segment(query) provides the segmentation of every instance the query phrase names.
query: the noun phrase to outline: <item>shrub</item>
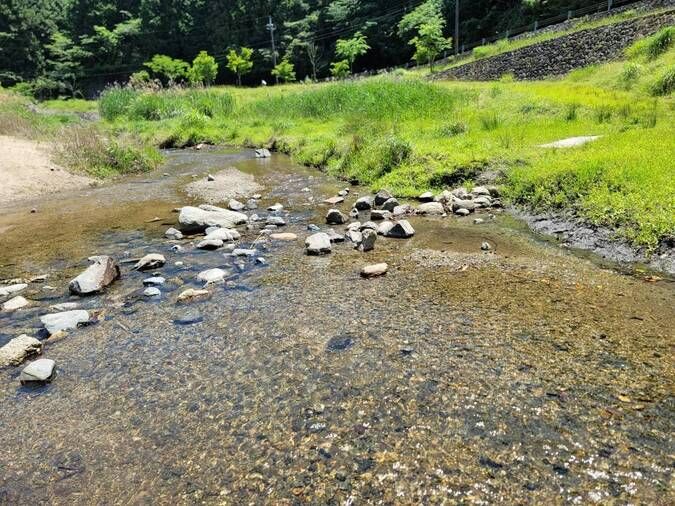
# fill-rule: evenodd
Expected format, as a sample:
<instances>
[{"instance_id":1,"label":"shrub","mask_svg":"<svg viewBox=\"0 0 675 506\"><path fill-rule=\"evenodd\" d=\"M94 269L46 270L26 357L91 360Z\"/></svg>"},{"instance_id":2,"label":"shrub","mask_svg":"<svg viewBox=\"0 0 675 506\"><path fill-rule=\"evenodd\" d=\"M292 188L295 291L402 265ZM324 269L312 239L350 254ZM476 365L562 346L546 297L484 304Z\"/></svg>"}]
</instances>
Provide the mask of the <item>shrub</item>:
<instances>
[{"instance_id":1,"label":"shrub","mask_svg":"<svg viewBox=\"0 0 675 506\"><path fill-rule=\"evenodd\" d=\"M567 121L574 121L577 119L580 106L578 103L571 103L566 105L564 113L564 119Z\"/></svg>"},{"instance_id":2,"label":"shrub","mask_svg":"<svg viewBox=\"0 0 675 506\"><path fill-rule=\"evenodd\" d=\"M472 54L475 59L485 58L494 54L495 53L494 46L488 45L485 45L476 47L472 50Z\"/></svg>"},{"instance_id":3,"label":"shrub","mask_svg":"<svg viewBox=\"0 0 675 506\"><path fill-rule=\"evenodd\" d=\"M131 104L139 94L132 89L123 87L116 86L106 89L101 95L99 101L99 112L102 118L111 121L126 114Z\"/></svg>"},{"instance_id":4,"label":"shrub","mask_svg":"<svg viewBox=\"0 0 675 506\"><path fill-rule=\"evenodd\" d=\"M620 75L620 81L625 88L630 89L634 83L638 80L640 76L642 71L642 67L638 64L633 62L627 62L624 66Z\"/></svg>"},{"instance_id":5,"label":"shrub","mask_svg":"<svg viewBox=\"0 0 675 506\"><path fill-rule=\"evenodd\" d=\"M467 132L468 128L466 124L460 121L457 121L452 123L446 124L441 126L438 131L439 136L446 137L451 137L459 135L463 133Z\"/></svg>"},{"instance_id":6,"label":"shrub","mask_svg":"<svg viewBox=\"0 0 675 506\"><path fill-rule=\"evenodd\" d=\"M654 96L664 96L669 95L675 91L675 65L665 69L659 74L656 77L650 86L650 93Z\"/></svg>"},{"instance_id":7,"label":"shrub","mask_svg":"<svg viewBox=\"0 0 675 506\"><path fill-rule=\"evenodd\" d=\"M656 34L638 41L627 49L627 55L631 58L643 58L647 60L654 60L667 51L675 44L675 26L669 26L659 30Z\"/></svg>"},{"instance_id":8,"label":"shrub","mask_svg":"<svg viewBox=\"0 0 675 506\"><path fill-rule=\"evenodd\" d=\"M488 131L492 131L497 129L501 125L501 121L498 115L494 112L493 112L483 114L479 117L479 121L483 130Z\"/></svg>"}]
</instances>

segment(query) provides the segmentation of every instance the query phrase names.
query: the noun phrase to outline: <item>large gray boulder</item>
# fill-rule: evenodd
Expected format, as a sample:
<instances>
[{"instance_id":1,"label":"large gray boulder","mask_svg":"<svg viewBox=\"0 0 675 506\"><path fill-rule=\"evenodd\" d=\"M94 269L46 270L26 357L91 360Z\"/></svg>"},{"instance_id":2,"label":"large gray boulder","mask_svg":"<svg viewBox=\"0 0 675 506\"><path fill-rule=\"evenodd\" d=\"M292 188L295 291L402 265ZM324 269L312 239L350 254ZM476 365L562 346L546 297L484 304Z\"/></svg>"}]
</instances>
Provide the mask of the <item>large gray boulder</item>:
<instances>
[{"instance_id":1,"label":"large gray boulder","mask_svg":"<svg viewBox=\"0 0 675 506\"><path fill-rule=\"evenodd\" d=\"M373 250L377 237L377 232L371 229L364 229L362 232L362 238L360 242L356 246L357 249L362 252L365 252Z\"/></svg>"},{"instance_id":2,"label":"large gray boulder","mask_svg":"<svg viewBox=\"0 0 675 506\"><path fill-rule=\"evenodd\" d=\"M383 189L379 191L378 191L374 198L374 204L377 208L378 207L382 206L385 202L393 197L393 196L388 190L384 189Z\"/></svg>"},{"instance_id":3,"label":"large gray boulder","mask_svg":"<svg viewBox=\"0 0 675 506\"><path fill-rule=\"evenodd\" d=\"M373 198L369 196L365 196L360 198L354 203L354 208L359 211L361 211L370 210L373 206Z\"/></svg>"},{"instance_id":4,"label":"large gray boulder","mask_svg":"<svg viewBox=\"0 0 675 506\"><path fill-rule=\"evenodd\" d=\"M19 379L22 384L29 383L42 383L51 381L54 375L55 367L55 361L50 359L39 359L25 366L20 375Z\"/></svg>"},{"instance_id":5,"label":"large gray boulder","mask_svg":"<svg viewBox=\"0 0 675 506\"><path fill-rule=\"evenodd\" d=\"M394 209L400 205L399 201L396 198L392 197L386 201L382 204L382 208L387 211L393 212Z\"/></svg>"},{"instance_id":6,"label":"large gray boulder","mask_svg":"<svg viewBox=\"0 0 675 506\"><path fill-rule=\"evenodd\" d=\"M431 192L425 192L420 195L419 194L418 200L421 202L433 202L434 198L434 194Z\"/></svg>"},{"instance_id":7,"label":"large gray boulder","mask_svg":"<svg viewBox=\"0 0 675 506\"><path fill-rule=\"evenodd\" d=\"M306 251L308 255L318 255L327 254L332 251L332 247L329 235L320 231L319 233L314 234L307 237L305 243L306 247Z\"/></svg>"},{"instance_id":8,"label":"large gray boulder","mask_svg":"<svg viewBox=\"0 0 675 506\"><path fill-rule=\"evenodd\" d=\"M327 224L336 225L344 224L347 220L347 217L343 213L336 209L331 209L327 212L325 220Z\"/></svg>"},{"instance_id":9,"label":"large gray boulder","mask_svg":"<svg viewBox=\"0 0 675 506\"><path fill-rule=\"evenodd\" d=\"M54 334L62 330L68 330L77 328L79 325L87 323L90 321L90 314L85 310L74 310L48 314L40 317L40 320L50 335Z\"/></svg>"},{"instance_id":10,"label":"large gray boulder","mask_svg":"<svg viewBox=\"0 0 675 506\"><path fill-rule=\"evenodd\" d=\"M445 211L443 204L439 202L429 202L419 205L417 210L419 214L426 215L444 215Z\"/></svg>"},{"instance_id":11,"label":"large gray boulder","mask_svg":"<svg viewBox=\"0 0 675 506\"><path fill-rule=\"evenodd\" d=\"M15 338L0 348L0 368L10 366L15 366L20 364L31 355L40 354L42 350L42 342L33 337L24 334Z\"/></svg>"},{"instance_id":12,"label":"large gray boulder","mask_svg":"<svg viewBox=\"0 0 675 506\"><path fill-rule=\"evenodd\" d=\"M416 233L410 223L406 220L401 220L396 222L382 234L387 237L396 238L407 238L411 237Z\"/></svg>"},{"instance_id":13,"label":"large gray boulder","mask_svg":"<svg viewBox=\"0 0 675 506\"><path fill-rule=\"evenodd\" d=\"M218 207L205 205L200 207L184 206L181 210L179 217L179 225L182 231L190 233L203 232L207 227L216 226L223 228L233 228L248 221L248 217L245 214Z\"/></svg>"},{"instance_id":14,"label":"large gray boulder","mask_svg":"<svg viewBox=\"0 0 675 506\"><path fill-rule=\"evenodd\" d=\"M459 209L465 209L471 212L475 210L477 206L476 205L473 200L455 199L452 204L452 210L455 211Z\"/></svg>"},{"instance_id":15,"label":"large gray boulder","mask_svg":"<svg viewBox=\"0 0 675 506\"><path fill-rule=\"evenodd\" d=\"M84 271L75 278L69 284L69 290L72 294L79 295L86 295L98 293L113 282L120 277L120 270L119 266L115 260L108 256L96 256L89 259L94 262Z\"/></svg>"}]
</instances>

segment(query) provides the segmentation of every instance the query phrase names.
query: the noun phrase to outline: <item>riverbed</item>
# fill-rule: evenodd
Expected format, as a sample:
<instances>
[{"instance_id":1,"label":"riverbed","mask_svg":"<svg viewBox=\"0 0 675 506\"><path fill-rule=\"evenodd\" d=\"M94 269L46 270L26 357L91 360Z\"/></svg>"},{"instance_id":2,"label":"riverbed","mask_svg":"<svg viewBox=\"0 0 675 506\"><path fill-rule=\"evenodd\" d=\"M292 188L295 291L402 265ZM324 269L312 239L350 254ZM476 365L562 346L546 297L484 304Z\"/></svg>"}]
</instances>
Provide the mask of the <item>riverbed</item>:
<instances>
[{"instance_id":1,"label":"riverbed","mask_svg":"<svg viewBox=\"0 0 675 506\"><path fill-rule=\"evenodd\" d=\"M39 334L39 318L52 304L75 301L100 314L100 321L45 345L44 356L56 360L58 373L51 383L36 387L19 385L20 367L0 371L0 504L437 504L505 504L672 503L675 315L673 282L650 275L626 275L613 266L541 240L504 213L477 226L470 217L411 217L416 234L411 240L378 238L374 251L363 253L338 243L329 256L311 257L303 253L310 222L324 228L325 203L345 184L279 156L257 160L252 152L215 149L168 152L166 164L158 173L24 203L0 210L0 278L27 278L47 274L22 294L34 304L13 314L0 313L0 346L20 333ZM184 192L189 182L230 167L253 176L262 189L259 214L276 201L284 205L285 230L299 235L295 242L274 242L243 228L240 247L256 247L257 256L245 259L190 248L193 238L183 239L184 252L174 253L163 232L178 222L174 208L200 202ZM123 262L154 252L167 256L166 266L153 272L168 279L158 300L142 297L144 275L122 262L122 278L102 294L82 299L68 295L67 282L86 267L89 255L108 254ZM230 276L205 299L179 305L175 296L187 287L199 288L196 273L213 266L225 269ZM358 275L363 265L387 261L387 276L365 280ZM343 211L365 190L353 186ZM494 246L488 253L480 250L485 240Z\"/></svg>"}]
</instances>

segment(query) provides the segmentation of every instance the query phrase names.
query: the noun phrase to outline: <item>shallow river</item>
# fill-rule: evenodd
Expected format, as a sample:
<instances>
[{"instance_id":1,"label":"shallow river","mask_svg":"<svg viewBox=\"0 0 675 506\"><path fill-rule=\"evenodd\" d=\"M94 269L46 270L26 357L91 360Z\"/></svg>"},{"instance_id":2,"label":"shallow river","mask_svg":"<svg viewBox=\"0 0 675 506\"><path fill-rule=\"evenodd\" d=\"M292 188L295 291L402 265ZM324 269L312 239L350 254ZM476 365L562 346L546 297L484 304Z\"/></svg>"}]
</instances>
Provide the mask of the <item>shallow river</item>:
<instances>
[{"instance_id":1,"label":"shallow river","mask_svg":"<svg viewBox=\"0 0 675 506\"><path fill-rule=\"evenodd\" d=\"M270 160L255 160L251 152L173 151L160 173L0 210L0 278L49 275L44 282L32 282L24 295L36 304L14 313L0 313L0 346L21 333L39 334L39 319L51 304L73 300L101 313L102 320L45 345L44 356L57 362L55 381L42 387L20 387L19 368L0 369L0 504L589 504L672 504L675 499L673 475L675 292L671 281L649 282L537 239L505 214L478 226L469 218L411 218L417 235L407 240L378 238L374 251L363 254L342 243L326 257L307 257L303 245L309 222L322 225L327 206L320 202L341 188L339 183L277 155ZM260 215L269 204L282 202L294 243L260 241L258 231L243 232L241 246L255 243L266 264L191 249L188 237L184 253L172 253L163 232L178 220L172 209L192 202L181 190L190 180L232 166L253 175L263 187ZM154 273L168 278L159 301L142 298L142 280L149 276L122 265L123 277L101 295L80 300L67 294L67 282L86 267L88 255L109 254L123 261L154 252L165 254L168 264ZM210 299L179 305L175 297L186 287L198 287L195 274L212 266L229 271L228 283L213 288ZM387 261L391 268L385 277L365 281L357 275L364 264ZM491 254L479 250L485 239L497 247ZM341 207L346 212L359 189Z\"/></svg>"}]
</instances>

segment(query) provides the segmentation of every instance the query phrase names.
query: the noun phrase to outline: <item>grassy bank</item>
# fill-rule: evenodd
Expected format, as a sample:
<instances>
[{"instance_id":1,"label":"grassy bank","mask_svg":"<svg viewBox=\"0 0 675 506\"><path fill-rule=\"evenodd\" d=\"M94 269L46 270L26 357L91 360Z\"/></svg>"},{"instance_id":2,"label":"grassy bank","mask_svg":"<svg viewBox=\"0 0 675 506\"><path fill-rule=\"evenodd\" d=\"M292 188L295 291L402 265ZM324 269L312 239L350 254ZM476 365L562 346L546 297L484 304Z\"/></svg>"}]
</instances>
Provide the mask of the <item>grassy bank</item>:
<instances>
[{"instance_id":1,"label":"grassy bank","mask_svg":"<svg viewBox=\"0 0 675 506\"><path fill-rule=\"evenodd\" d=\"M425 190L436 190L468 182L487 172L499 178L510 201L540 209L571 209L594 223L610 226L637 245L653 248L664 238L675 234L675 180L672 176L675 143L673 133L672 73L675 51L668 45L651 55L654 44L634 49L630 60L578 71L562 80L528 83L503 81L494 83L432 83L404 77L318 85L297 85L251 89L211 89L207 91L169 91L155 94L114 88L103 96L99 109L113 131L134 133L160 146L187 146L202 142L272 146L293 156L299 162L324 168L338 177L357 180L374 188L387 187L400 196L414 196ZM579 148L560 150L540 148L540 144L578 135L601 135L602 139Z\"/></svg>"},{"instance_id":2,"label":"grassy bank","mask_svg":"<svg viewBox=\"0 0 675 506\"><path fill-rule=\"evenodd\" d=\"M102 125L80 120L76 113L96 111L96 102L79 100L67 101L53 101L41 104L39 108L25 98L15 94L0 90L0 135L4 135L47 142L53 146L52 153L54 161L74 171L100 178L124 174L143 172L156 168L162 160L156 148L148 145L138 137L128 133L115 135Z\"/></svg>"}]
</instances>

